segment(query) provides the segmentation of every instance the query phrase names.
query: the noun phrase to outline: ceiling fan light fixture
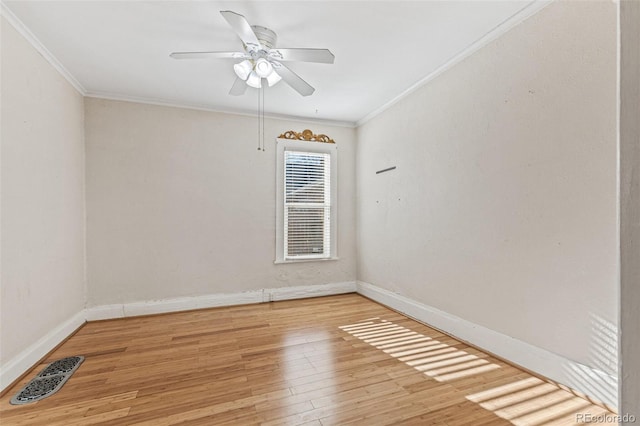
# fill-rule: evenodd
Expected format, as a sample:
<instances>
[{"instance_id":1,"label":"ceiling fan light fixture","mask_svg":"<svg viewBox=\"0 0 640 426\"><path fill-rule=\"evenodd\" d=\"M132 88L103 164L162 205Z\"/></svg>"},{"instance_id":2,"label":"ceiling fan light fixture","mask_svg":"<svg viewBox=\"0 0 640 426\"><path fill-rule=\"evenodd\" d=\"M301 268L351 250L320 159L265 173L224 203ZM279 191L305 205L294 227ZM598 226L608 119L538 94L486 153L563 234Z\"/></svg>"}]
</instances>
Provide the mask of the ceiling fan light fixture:
<instances>
[{"instance_id":1,"label":"ceiling fan light fixture","mask_svg":"<svg viewBox=\"0 0 640 426\"><path fill-rule=\"evenodd\" d=\"M233 67L236 74L239 78L246 81L252 71L253 67L251 62L249 60L245 60L233 66Z\"/></svg>"},{"instance_id":2,"label":"ceiling fan light fixture","mask_svg":"<svg viewBox=\"0 0 640 426\"><path fill-rule=\"evenodd\" d=\"M256 88L261 88L262 86L261 81L262 79L255 71L251 71L246 81L246 84L251 87Z\"/></svg>"},{"instance_id":3,"label":"ceiling fan light fixture","mask_svg":"<svg viewBox=\"0 0 640 426\"><path fill-rule=\"evenodd\" d=\"M258 75L259 77L263 78L267 78L273 71L273 66L266 59L262 58L261 58L257 60L255 67L255 71Z\"/></svg>"},{"instance_id":4,"label":"ceiling fan light fixture","mask_svg":"<svg viewBox=\"0 0 640 426\"><path fill-rule=\"evenodd\" d=\"M237 76L233 84L229 94L235 96L244 94L247 86L255 88L262 88L265 83L272 87L281 80L302 96L310 96L316 89L281 62L303 62L333 64L335 57L328 49L304 48L276 48L277 35L274 31L265 27L255 25L251 26L244 16L229 10L222 10L221 14L242 42L242 51L199 51L171 52L170 57L174 59L231 59L238 62L233 65L234 72ZM268 80L263 83L262 79Z\"/></svg>"},{"instance_id":5,"label":"ceiling fan light fixture","mask_svg":"<svg viewBox=\"0 0 640 426\"><path fill-rule=\"evenodd\" d=\"M268 86L271 87L278 83L282 78L281 77L275 70L273 70L270 75L266 78L268 83Z\"/></svg>"}]
</instances>

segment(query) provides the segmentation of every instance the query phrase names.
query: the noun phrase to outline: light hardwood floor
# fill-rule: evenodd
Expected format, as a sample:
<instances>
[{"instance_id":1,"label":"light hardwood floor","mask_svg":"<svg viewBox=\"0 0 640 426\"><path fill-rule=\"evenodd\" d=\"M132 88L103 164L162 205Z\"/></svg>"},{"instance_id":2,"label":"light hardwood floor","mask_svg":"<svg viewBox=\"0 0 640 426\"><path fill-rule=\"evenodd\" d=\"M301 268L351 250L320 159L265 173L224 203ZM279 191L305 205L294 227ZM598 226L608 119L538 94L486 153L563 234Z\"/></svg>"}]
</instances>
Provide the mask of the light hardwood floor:
<instances>
[{"instance_id":1,"label":"light hardwood floor","mask_svg":"<svg viewBox=\"0 0 640 426\"><path fill-rule=\"evenodd\" d=\"M88 323L0 399L0 425L224 425L278 424L336 425L355 424L372 425L400 424L415 425L552 425L580 424L577 414L612 414L588 401L358 295L347 295L223 308ZM59 392L37 403L12 407L8 399L49 362L72 355L84 355L86 360Z\"/></svg>"}]
</instances>

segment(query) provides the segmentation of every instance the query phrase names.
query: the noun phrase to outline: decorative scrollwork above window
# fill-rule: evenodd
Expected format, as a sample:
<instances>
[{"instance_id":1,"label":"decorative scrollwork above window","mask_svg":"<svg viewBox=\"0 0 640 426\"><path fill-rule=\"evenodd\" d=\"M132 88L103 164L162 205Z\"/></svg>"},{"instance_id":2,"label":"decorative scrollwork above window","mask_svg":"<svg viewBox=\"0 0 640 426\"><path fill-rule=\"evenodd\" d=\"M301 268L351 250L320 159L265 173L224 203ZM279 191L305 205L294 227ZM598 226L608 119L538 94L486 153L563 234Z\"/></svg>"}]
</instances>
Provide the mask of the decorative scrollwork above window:
<instances>
[{"instance_id":1,"label":"decorative scrollwork above window","mask_svg":"<svg viewBox=\"0 0 640 426\"><path fill-rule=\"evenodd\" d=\"M296 132L292 130L285 132L278 137L281 138L294 140L312 141L326 143L335 143L335 141L326 135L322 134L314 134L311 130L307 129L301 132Z\"/></svg>"}]
</instances>

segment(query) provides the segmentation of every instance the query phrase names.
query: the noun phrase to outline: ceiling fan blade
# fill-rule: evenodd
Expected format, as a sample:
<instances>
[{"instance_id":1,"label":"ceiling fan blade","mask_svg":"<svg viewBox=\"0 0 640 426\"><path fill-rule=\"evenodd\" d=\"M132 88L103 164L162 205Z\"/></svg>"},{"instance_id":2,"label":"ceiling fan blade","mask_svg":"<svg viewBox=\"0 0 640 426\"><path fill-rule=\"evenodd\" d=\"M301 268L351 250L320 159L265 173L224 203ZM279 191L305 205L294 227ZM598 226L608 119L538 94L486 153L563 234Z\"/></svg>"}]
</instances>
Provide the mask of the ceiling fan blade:
<instances>
[{"instance_id":1,"label":"ceiling fan blade","mask_svg":"<svg viewBox=\"0 0 640 426\"><path fill-rule=\"evenodd\" d=\"M245 53L239 52L219 52L212 51L208 52L174 52L170 54L170 57L177 59L244 59L248 57Z\"/></svg>"},{"instance_id":2,"label":"ceiling fan blade","mask_svg":"<svg viewBox=\"0 0 640 426\"><path fill-rule=\"evenodd\" d=\"M295 90L303 96L308 96L312 94L316 90L300 77L284 65L273 60L272 64L274 68L280 77Z\"/></svg>"},{"instance_id":3,"label":"ceiling fan blade","mask_svg":"<svg viewBox=\"0 0 640 426\"><path fill-rule=\"evenodd\" d=\"M270 50L269 56L276 60L283 61L296 61L333 64L335 58L333 54L327 49L303 48L275 48Z\"/></svg>"},{"instance_id":4,"label":"ceiling fan blade","mask_svg":"<svg viewBox=\"0 0 640 426\"><path fill-rule=\"evenodd\" d=\"M250 25L244 16L231 11L220 11L222 15L242 41L246 46L251 47L259 48L260 44Z\"/></svg>"},{"instance_id":5,"label":"ceiling fan blade","mask_svg":"<svg viewBox=\"0 0 640 426\"><path fill-rule=\"evenodd\" d=\"M245 81L237 77L234 82L229 93L231 95L235 96L239 96L244 94L247 88L247 85Z\"/></svg>"}]
</instances>

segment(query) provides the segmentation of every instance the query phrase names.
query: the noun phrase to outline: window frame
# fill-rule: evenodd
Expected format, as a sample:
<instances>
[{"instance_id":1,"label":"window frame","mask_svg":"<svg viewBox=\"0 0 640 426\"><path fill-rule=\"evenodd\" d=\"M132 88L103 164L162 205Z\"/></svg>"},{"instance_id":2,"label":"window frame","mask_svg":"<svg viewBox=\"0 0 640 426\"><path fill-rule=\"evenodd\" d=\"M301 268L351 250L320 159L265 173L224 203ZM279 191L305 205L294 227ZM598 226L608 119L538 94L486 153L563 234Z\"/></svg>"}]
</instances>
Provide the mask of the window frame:
<instances>
[{"instance_id":1,"label":"window frame","mask_svg":"<svg viewBox=\"0 0 640 426\"><path fill-rule=\"evenodd\" d=\"M276 138L276 145L276 254L274 264L327 261L338 259L337 248L338 223L337 214L337 190L338 185L337 162L337 147L335 143L329 143ZM285 205L285 151L292 151L329 154L330 168L330 244L328 257L317 257L297 259L291 259L285 258L285 248L284 235L285 225L284 221Z\"/></svg>"}]
</instances>

